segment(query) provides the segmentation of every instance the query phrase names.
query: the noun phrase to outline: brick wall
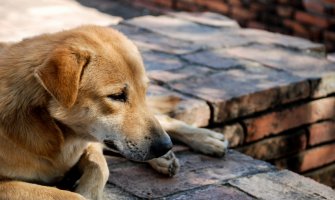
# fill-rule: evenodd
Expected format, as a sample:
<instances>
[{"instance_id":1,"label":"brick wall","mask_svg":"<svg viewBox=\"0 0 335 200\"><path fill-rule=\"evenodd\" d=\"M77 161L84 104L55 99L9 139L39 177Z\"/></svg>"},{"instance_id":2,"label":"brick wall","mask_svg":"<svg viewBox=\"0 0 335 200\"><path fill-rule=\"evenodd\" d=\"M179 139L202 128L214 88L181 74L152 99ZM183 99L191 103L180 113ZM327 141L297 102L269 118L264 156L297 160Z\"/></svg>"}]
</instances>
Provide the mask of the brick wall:
<instances>
[{"instance_id":1,"label":"brick wall","mask_svg":"<svg viewBox=\"0 0 335 200\"><path fill-rule=\"evenodd\" d=\"M329 51L335 51L335 0L250 0L136 0L131 2L154 10L157 9L195 11L214 11L231 17L239 22L241 26L268 30L274 32L278 32L303 37L318 42L324 43Z\"/></svg>"},{"instance_id":2,"label":"brick wall","mask_svg":"<svg viewBox=\"0 0 335 200\"><path fill-rule=\"evenodd\" d=\"M164 96L169 96L176 101L174 106L165 109L165 113L196 126L207 127L223 133L230 142L231 147L256 158L268 161L281 168L286 168L314 178L319 181L335 188L335 63L325 58L324 46L303 39L280 34L276 34L260 30L239 28L233 20L218 14L206 12L201 14L180 12L162 16L145 16L131 19L118 26L119 30L125 33L140 47L149 78L154 80L156 92L151 91L151 95Z\"/></svg>"}]
</instances>

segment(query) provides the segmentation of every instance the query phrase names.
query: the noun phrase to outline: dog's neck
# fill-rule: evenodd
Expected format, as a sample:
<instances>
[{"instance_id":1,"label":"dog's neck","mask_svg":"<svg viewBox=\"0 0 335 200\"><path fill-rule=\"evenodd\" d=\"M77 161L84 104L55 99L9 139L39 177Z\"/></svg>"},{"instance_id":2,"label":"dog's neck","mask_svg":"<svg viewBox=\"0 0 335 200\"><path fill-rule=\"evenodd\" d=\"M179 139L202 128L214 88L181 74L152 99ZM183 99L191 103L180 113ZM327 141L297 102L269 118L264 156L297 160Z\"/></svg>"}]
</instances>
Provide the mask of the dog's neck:
<instances>
[{"instance_id":1,"label":"dog's neck","mask_svg":"<svg viewBox=\"0 0 335 200\"><path fill-rule=\"evenodd\" d=\"M61 131L50 116L46 109L48 101L51 97L37 81L32 72L32 68L24 67L11 69L5 66L1 66L1 61L0 63L0 89L0 133L13 141L19 146L42 156L45 156L50 158L56 156L62 145L64 139Z\"/></svg>"}]
</instances>

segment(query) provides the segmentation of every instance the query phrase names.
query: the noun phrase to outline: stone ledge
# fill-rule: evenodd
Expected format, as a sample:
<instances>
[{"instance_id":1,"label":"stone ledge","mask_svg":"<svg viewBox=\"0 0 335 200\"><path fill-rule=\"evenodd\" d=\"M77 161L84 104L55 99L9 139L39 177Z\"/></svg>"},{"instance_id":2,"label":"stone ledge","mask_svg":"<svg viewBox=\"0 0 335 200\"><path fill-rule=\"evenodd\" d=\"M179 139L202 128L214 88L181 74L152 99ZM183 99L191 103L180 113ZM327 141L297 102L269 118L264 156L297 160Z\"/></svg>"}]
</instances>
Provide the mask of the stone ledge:
<instances>
[{"instance_id":1,"label":"stone ledge","mask_svg":"<svg viewBox=\"0 0 335 200\"><path fill-rule=\"evenodd\" d=\"M264 162L256 160L235 151L230 150L224 158L214 158L202 155L192 153L187 150L176 151L176 156L179 157L182 168L180 172L173 178L168 178L161 175L151 169L147 164L130 162L123 159L108 157L110 172L110 177L105 192L105 196L120 199L191 199L216 199L224 197L228 199L296 199L316 198L317 199L331 199L335 196L335 191L328 187L318 183L308 178L303 177L286 170L282 171L278 171L272 166Z\"/></svg>"}]
</instances>

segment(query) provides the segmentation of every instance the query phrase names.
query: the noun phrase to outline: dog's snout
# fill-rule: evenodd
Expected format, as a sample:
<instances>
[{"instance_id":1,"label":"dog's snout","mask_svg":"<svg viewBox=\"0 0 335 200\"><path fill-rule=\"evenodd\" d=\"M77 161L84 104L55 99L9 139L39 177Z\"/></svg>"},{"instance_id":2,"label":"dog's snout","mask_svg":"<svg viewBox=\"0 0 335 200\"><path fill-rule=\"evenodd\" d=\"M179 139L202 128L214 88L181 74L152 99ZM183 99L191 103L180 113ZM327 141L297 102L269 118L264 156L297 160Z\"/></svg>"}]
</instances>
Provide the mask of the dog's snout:
<instances>
[{"instance_id":1,"label":"dog's snout","mask_svg":"<svg viewBox=\"0 0 335 200\"><path fill-rule=\"evenodd\" d=\"M166 133L165 135L158 138L154 140L150 148L150 154L157 158L158 157L160 157L164 155L170 150L171 150L173 146L172 142L170 138Z\"/></svg>"}]
</instances>

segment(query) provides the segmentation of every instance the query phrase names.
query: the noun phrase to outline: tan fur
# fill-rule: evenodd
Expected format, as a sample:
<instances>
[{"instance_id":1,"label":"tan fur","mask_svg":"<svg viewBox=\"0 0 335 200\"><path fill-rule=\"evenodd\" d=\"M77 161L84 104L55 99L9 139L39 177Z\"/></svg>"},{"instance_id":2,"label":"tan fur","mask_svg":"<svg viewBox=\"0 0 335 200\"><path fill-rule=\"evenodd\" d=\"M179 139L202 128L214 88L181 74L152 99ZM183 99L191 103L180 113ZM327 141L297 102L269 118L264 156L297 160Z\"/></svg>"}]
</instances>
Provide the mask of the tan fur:
<instances>
[{"instance_id":1,"label":"tan fur","mask_svg":"<svg viewBox=\"0 0 335 200\"><path fill-rule=\"evenodd\" d=\"M116 149L123 155L132 160L143 161L152 159L149 163L157 170L165 174L173 175L178 171L179 165L177 160L171 152L160 158L153 159L166 153L171 147L172 143L160 124L148 109L145 96L148 80L146 76L141 57L136 47L124 35L112 29L95 26L85 26L53 34L47 34L27 39L15 44L0 44L0 195L1 199L101 199L103 189L109 174L107 164L102 153L102 141L106 139L113 141ZM195 148L204 137L212 137L199 128L198 134L191 134L190 131L198 130L183 124L174 125L174 132L163 117L163 125L175 136ZM50 185L57 184L70 169L76 165L82 174L74 193L41 185ZM203 150L210 144L205 142L201 147L204 153L224 152L223 143L217 142L216 149ZM180 130L190 133L183 138L180 134ZM194 142L191 137L195 138Z\"/></svg>"}]
</instances>

